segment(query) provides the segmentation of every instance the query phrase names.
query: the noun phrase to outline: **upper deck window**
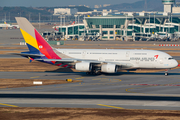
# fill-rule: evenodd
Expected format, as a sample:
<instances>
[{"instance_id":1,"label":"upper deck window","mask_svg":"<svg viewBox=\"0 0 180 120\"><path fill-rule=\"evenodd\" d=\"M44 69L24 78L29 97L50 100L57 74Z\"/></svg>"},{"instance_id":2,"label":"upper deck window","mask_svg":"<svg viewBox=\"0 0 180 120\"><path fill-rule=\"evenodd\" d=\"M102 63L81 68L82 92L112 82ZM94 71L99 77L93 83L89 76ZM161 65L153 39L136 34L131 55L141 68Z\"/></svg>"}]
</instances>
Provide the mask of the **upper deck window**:
<instances>
[{"instance_id":1,"label":"upper deck window","mask_svg":"<svg viewBox=\"0 0 180 120\"><path fill-rule=\"evenodd\" d=\"M147 55L147 53L135 53L135 55Z\"/></svg>"}]
</instances>

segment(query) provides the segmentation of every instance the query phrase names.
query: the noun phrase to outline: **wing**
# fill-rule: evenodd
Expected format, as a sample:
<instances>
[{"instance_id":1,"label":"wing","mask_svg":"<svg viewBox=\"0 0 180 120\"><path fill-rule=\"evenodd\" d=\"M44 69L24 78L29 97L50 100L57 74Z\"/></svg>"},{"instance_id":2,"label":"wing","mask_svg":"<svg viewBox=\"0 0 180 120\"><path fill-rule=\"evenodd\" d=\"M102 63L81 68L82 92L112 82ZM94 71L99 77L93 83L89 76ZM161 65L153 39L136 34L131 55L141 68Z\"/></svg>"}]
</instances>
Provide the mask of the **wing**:
<instances>
[{"instance_id":1,"label":"wing","mask_svg":"<svg viewBox=\"0 0 180 120\"><path fill-rule=\"evenodd\" d=\"M114 64L119 67L125 69L132 69L133 68L133 64L128 63L124 62L115 62L101 61L95 60L81 59L70 59L72 58L65 59L61 58L63 59L36 59L34 60L42 61L46 61L47 62L52 61L56 63L54 64L58 64L63 63L68 64L82 62L87 62L92 64L93 65L100 65L101 66L103 64Z\"/></svg>"},{"instance_id":2,"label":"wing","mask_svg":"<svg viewBox=\"0 0 180 120\"><path fill-rule=\"evenodd\" d=\"M34 60L45 61L53 61L56 63L54 64L65 63L71 63L84 62L89 62L93 64L93 63L95 64L99 64L103 63L100 61L92 60L78 59L64 58L60 59L36 59Z\"/></svg>"},{"instance_id":3,"label":"wing","mask_svg":"<svg viewBox=\"0 0 180 120\"><path fill-rule=\"evenodd\" d=\"M55 59L42 59L42 57L46 56L42 54L34 54L26 52L22 53L9 53L13 55L18 55L29 58L33 58L33 59L38 61L49 62L54 61L52 62L56 65L60 64L64 65L71 64L71 65L76 63L83 62L87 62L93 65L94 66L98 66L96 67L100 66L99 67L104 64L114 64L120 69L134 69L133 66L134 65L129 63L123 62L116 62L100 61L96 60L80 59L69 58Z\"/></svg>"}]
</instances>

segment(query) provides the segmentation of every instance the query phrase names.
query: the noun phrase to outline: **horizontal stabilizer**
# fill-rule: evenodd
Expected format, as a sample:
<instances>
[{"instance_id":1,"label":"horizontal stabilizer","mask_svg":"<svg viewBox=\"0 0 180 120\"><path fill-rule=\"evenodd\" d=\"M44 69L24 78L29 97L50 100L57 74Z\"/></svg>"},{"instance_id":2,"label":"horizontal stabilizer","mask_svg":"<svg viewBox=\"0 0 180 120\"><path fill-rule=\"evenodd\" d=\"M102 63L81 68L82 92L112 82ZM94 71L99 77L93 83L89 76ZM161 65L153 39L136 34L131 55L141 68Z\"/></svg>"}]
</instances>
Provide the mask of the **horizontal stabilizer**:
<instances>
[{"instance_id":1,"label":"horizontal stabilizer","mask_svg":"<svg viewBox=\"0 0 180 120\"><path fill-rule=\"evenodd\" d=\"M28 57L42 57L46 55L38 54L34 54L22 53L9 53L13 55L18 55Z\"/></svg>"}]
</instances>

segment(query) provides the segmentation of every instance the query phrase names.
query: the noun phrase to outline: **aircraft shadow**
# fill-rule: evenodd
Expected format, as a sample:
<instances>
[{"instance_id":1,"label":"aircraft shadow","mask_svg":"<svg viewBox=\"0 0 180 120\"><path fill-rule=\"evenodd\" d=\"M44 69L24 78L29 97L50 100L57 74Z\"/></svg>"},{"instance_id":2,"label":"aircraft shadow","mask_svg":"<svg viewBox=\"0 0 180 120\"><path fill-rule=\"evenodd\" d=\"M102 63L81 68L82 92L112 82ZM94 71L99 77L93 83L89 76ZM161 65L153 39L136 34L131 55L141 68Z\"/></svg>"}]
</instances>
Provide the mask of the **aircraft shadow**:
<instances>
[{"instance_id":1,"label":"aircraft shadow","mask_svg":"<svg viewBox=\"0 0 180 120\"><path fill-rule=\"evenodd\" d=\"M145 73L141 72L143 73L137 72L139 73L133 72L124 72L110 73L103 73L99 75L88 75L90 74L87 75L86 72L75 72L71 69L67 68L58 68L57 70L49 71L44 71L46 72L61 73L65 73L62 75L66 75L64 74L69 75L74 74L82 76L89 76L89 77L92 76L98 76L102 75L109 76L113 76L128 75L164 75L164 72L157 72L149 73ZM180 73L169 73L169 75L180 75ZM59 76L61 76L60 74Z\"/></svg>"},{"instance_id":2,"label":"aircraft shadow","mask_svg":"<svg viewBox=\"0 0 180 120\"><path fill-rule=\"evenodd\" d=\"M109 74L105 73L104 73L100 75L111 76L115 76L128 75L160 75L164 76L164 73L132 73L134 72L123 73L119 72L121 73L111 73L113 74L107 73ZM168 76L173 75L180 75L180 73L169 73ZM83 74L80 76L101 76L99 75L89 75Z\"/></svg>"},{"instance_id":3,"label":"aircraft shadow","mask_svg":"<svg viewBox=\"0 0 180 120\"><path fill-rule=\"evenodd\" d=\"M63 72L70 73L75 72L71 69L67 68L58 68L58 69L50 71L44 71L47 72L58 72L61 73L59 72L65 73Z\"/></svg>"}]
</instances>

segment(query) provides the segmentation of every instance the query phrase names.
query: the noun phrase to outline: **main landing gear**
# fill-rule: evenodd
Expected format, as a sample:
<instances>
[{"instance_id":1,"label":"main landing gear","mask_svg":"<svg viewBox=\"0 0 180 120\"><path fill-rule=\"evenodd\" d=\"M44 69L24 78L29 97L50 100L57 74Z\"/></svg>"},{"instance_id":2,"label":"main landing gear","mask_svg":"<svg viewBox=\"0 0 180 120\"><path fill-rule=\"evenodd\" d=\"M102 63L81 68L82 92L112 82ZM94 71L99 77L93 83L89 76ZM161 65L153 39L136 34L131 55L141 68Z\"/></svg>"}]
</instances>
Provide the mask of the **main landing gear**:
<instances>
[{"instance_id":1,"label":"main landing gear","mask_svg":"<svg viewBox=\"0 0 180 120\"><path fill-rule=\"evenodd\" d=\"M165 76L168 76L168 69L166 69L165 72Z\"/></svg>"},{"instance_id":2,"label":"main landing gear","mask_svg":"<svg viewBox=\"0 0 180 120\"><path fill-rule=\"evenodd\" d=\"M101 74L100 70L93 70L89 72L86 72L87 75L100 75Z\"/></svg>"}]
</instances>

